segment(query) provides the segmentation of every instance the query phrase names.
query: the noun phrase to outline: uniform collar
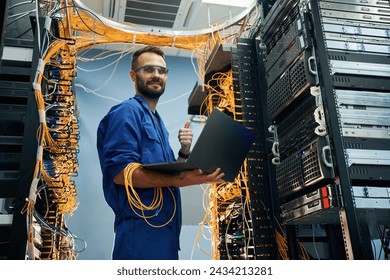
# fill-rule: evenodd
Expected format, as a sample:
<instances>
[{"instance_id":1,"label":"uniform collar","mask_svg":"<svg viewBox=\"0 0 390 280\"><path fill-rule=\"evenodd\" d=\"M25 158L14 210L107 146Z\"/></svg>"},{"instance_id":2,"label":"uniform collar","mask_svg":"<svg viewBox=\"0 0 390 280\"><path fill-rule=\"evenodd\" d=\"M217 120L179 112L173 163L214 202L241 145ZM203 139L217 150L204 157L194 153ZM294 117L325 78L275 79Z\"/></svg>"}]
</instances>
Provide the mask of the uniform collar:
<instances>
[{"instance_id":1,"label":"uniform collar","mask_svg":"<svg viewBox=\"0 0 390 280\"><path fill-rule=\"evenodd\" d=\"M141 105L145 109L149 112L151 116L156 116L159 120L160 118L160 116L157 110L156 109L155 113L152 112L149 107L145 100L141 95L137 94L134 97Z\"/></svg>"}]
</instances>

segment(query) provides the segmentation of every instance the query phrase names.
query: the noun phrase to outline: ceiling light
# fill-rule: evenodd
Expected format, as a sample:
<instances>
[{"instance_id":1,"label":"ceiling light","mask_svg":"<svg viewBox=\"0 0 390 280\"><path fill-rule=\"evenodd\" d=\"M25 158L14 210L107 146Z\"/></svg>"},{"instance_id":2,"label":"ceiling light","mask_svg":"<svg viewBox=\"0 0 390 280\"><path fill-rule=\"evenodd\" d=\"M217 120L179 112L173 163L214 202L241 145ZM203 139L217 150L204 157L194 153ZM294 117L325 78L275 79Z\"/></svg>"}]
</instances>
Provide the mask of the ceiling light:
<instances>
[{"instance_id":1,"label":"ceiling light","mask_svg":"<svg viewBox=\"0 0 390 280\"><path fill-rule=\"evenodd\" d=\"M202 0L202 3L207 4L211 4L228 6L239 7L248 7L255 1L253 0L242 1L238 0Z\"/></svg>"}]
</instances>

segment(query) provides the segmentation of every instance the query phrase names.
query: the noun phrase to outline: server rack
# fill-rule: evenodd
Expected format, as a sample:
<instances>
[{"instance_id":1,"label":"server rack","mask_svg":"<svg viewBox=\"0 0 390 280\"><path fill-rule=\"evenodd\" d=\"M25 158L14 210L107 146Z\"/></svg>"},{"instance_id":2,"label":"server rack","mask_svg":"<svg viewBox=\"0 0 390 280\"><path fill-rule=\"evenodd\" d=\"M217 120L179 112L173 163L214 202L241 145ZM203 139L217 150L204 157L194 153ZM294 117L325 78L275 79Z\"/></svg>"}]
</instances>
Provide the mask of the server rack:
<instances>
[{"instance_id":1,"label":"server rack","mask_svg":"<svg viewBox=\"0 0 390 280\"><path fill-rule=\"evenodd\" d=\"M32 27L14 38L12 31L7 34L1 62L0 87L1 132L0 137L0 196L2 204L0 222L7 215L6 225L0 225L2 245L1 250L1 257L7 259L75 259L74 236L66 226L65 217L77 208L76 191L72 177L77 175L78 165L77 160L79 132L78 128L76 100L72 86L75 75L75 42L69 38L68 30L62 23L60 29L58 19L46 15L45 5L39 5L38 17L20 17L13 21L22 20ZM7 16L12 15L13 9L6 9ZM26 60L23 55L18 56L19 52L28 54ZM17 38L27 34L28 39ZM17 3L11 7L21 6Z\"/></svg>"},{"instance_id":2,"label":"server rack","mask_svg":"<svg viewBox=\"0 0 390 280\"><path fill-rule=\"evenodd\" d=\"M33 69L37 66L37 61L34 57L35 42L31 39L13 38L5 26L2 35L2 54L0 62L0 98L1 118L0 125L1 129L0 138L0 196L2 204L0 217L2 221L0 225L2 246L1 247L1 259L24 259L27 239L25 214L20 213L25 203L25 199L28 195L29 188L34 168L33 164L36 156L36 145L35 138L38 125L37 116L38 115L31 85ZM5 16L6 22L8 17L8 9L4 9Z\"/></svg>"},{"instance_id":3,"label":"server rack","mask_svg":"<svg viewBox=\"0 0 390 280\"><path fill-rule=\"evenodd\" d=\"M372 259L373 255L370 247L366 246L370 241L370 227L377 225L389 225L389 216L388 197L384 197L380 194L389 183L389 178L385 171L388 166L389 137L385 135L389 125L388 111L389 107L387 101L389 94L387 72L389 68L388 49L383 47L390 42L386 32L389 28L387 15L390 10L389 3L379 1L368 1L364 3L357 1L323 1L311 4L313 19L321 28L315 29L315 36L324 43L318 47L322 54L323 47L327 58L327 63L324 56L318 58L320 62L327 66L328 71L323 71L321 75L324 81L331 80L329 84L324 82L323 89L328 108L328 117L334 141L335 157L338 163L340 183L346 217L341 216L341 222L347 225L352 247L347 253L351 253L353 258ZM384 100L383 104L377 103L378 96ZM365 195L361 197L359 190L365 191ZM339 44L341 39L345 44ZM371 188L376 191L369 192Z\"/></svg>"},{"instance_id":4,"label":"server rack","mask_svg":"<svg viewBox=\"0 0 390 280\"><path fill-rule=\"evenodd\" d=\"M257 137L243 165L242 169L245 176L234 183L240 188L240 194L233 199L227 200L219 205L215 212L220 213L216 219L218 225L213 225L218 231L216 242L218 253L216 258L225 260L232 259L278 259L274 216L275 206L272 193L268 165L266 160L267 154L267 145L264 127L263 111L264 105L258 97L259 93L258 66L255 41L251 39L238 38L236 44L217 44L211 53L205 67L204 85L196 84L189 98L188 114L203 114L208 115L210 108L218 108L223 110L237 121L241 123L248 128L256 132ZM227 71L231 73L232 83L229 87L229 92L233 92L233 104L227 105L234 110L224 108L219 103L219 98L214 98L211 93L220 90L214 80L226 75ZM213 193L211 200L219 194ZM216 202L212 207L216 207Z\"/></svg>"},{"instance_id":5,"label":"server rack","mask_svg":"<svg viewBox=\"0 0 390 280\"><path fill-rule=\"evenodd\" d=\"M320 225L341 228L340 238L328 242L340 242L344 244L345 252L337 252L330 258L372 259L371 238L376 237L371 228L379 227L385 228L389 223L388 175L385 171L389 164L389 113L388 46L390 42L388 34L388 15L390 8L386 1L277 1L264 20L259 30L259 57L264 69L267 86L266 93L268 113L272 122L269 128L273 141L272 152L282 219L284 224L298 229L306 225Z\"/></svg>"},{"instance_id":6,"label":"server rack","mask_svg":"<svg viewBox=\"0 0 390 280\"><path fill-rule=\"evenodd\" d=\"M263 111L265 107L261 99L258 98L260 86L258 76L258 65L256 53L256 47L254 41L250 39L238 38L236 48L232 50L232 60L233 78L236 97L236 107L241 108L240 113L243 124L257 133L257 137L247 157L248 182L250 201L251 224L253 233L254 259L277 259L278 257L276 234L275 220L273 214L275 211L275 202L272 198L273 191L267 163L267 143L265 135L264 126L267 121L264 117Z\"/></svg>"}]
</instances>

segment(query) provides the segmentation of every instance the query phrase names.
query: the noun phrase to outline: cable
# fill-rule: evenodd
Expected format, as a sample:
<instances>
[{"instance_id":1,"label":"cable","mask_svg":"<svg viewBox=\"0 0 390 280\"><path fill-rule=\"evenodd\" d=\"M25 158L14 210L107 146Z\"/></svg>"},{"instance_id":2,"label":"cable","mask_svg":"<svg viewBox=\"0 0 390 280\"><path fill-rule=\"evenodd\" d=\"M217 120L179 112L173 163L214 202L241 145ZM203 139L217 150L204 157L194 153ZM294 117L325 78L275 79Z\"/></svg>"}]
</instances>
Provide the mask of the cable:
<instances>
[{"instance_id":1,"label":"cable","mask_svg":"<svg viewBox=\"0 0 390 280\"><path fill-rule=\"evenodd\" d=\"M186 96L192 92L192 90L188 91L183 94L169 100L165 101L159 103L159 106L167 104L175 101Z\"/></svg>"},{"instance_id":2,"label":"cable","mask_svg":"<svg viewBox=\"0 0 390 280\"><path fill-rule=\"evenodd\" d=\"M386 226L384 226L383 231L382 233L379 225L376 225L376 227L380 242L381 242L381 248L379 252L378 259L378 261L381 257L382 253L383 252L381 251L386 252L387 248L386 244L385 243L385 238ZM386 254L385 255L385 260L386 258Z\"/></svg>"},{"instance_id":3,"label":"cable","mask_svg":"<svg viewBox=\"0 0 390 280\"><path fill-rule=\"evenodd\" d=\"M23 2L17 3L12 5L8 7L8 10L10 10L16 7L27 4L31 4L33 2L31 1L25 1Z\"/></svg>"},{"instance_id":4,"label":"cable","mask_svg":"<svg viewBox=\"0 0 390 280\"><path fill-rule=\"evenodd\" d=\"M100 36L104 36L106 35L106 31L104 28L105 32L101 33L98 32L89 26L86 21L81 15L79 11L79 9L93 16L93 21L91 22L95 22L96 20L104 26L105 26L104 22L94 13L88 9L83 8L74 4L74 2L72 1L73 4L71 5L67 5L63 7L60 7L53 11L53 13L57 13L65 9L69 8L73 8L72 11L76 11L75 12L77 16L88 30L93 33Z\"/></svg>"},{"instance_id":5,"label":"cable","mask_svg":"<svg viewBox=\"0 0 390 280\"><path fill-rule=\"evenodd\" d=\"M121 51L119 57L112 62L107 64L103 67L92 70L88 70L78 67L78 69L89 72L102 70L110 66L115 64L115 65L108 79L106 79L104 83L97 88L95 89L90 89L81 84L77 83L75 85L76 87L80 87L84 89L84 91L89 92L87 93L92 93L100 97L108 99L115 101L119 103L122 101L111 97L105 96L98 93L96 92L98 91L104 87L105 85L109 83L115 73L121 59L131 52L133 50L131 49L126 51L124 50ZM95 58L87 58L89 59L79 58L79 59L83 61L93 61L98 59L98 58L94 57ZM102 57L100 58L99 59L104 59L116 54L118 53L115 53L108 56Z\"/></svg>"},{"instance_id":6,"label":"cable","mask_svg":"<svg viewBox=\"0 0 390 280\"><path fill-rule=\"evenodd\" d=\"M194 243L192 247L191 255L191 259L192 259L195 247L196 244L197 246L200 250L202 252L207 256L210 256L208 257L212 258L212 255L211 254L206 252L203 248L201 248L199 244L199 240L204 228L207 223L207 221L209 217L209 211L205 211L205 214L202 221L199 223L200 227L199 228L196 236L195 239Z\"/></svg>"},{"instance_id":7,"label":"cable","mask_svg":"<svg viewBox=\"0 0 390 280\"><path fill-rule=\"evenodd\" d=\"M18 39L22 37L22 36L26 34L33 29L31 27L25 31L14 38Z\"/></svg>"},{"instance_id":8,"label":"cable","mask_svg":"<svg viewBox=\"0 0 390 280\"><path fill-rule=\"evenodd\" d=\"M77 83L75 83L75 86L78 87L82 88L85 92L90 93L92 93L99 97L107 99L112 100L119 103L123 101L118 99L117 99L107 96L102 95L91 89L86 88L84 85Z\"/></svg>"},{"instance_id":9,"label":"cable","mask_svg":"<svg viewBox=\"0 0 390 280\"><path fill-rule=\"evenodd\" d=\"M374 254L374 259L376 260L377 259L376 254L377 253L376 250L377 250L376 247L375 242L371 237L371 244L373 248ZM378 259L380 256L379 254Z\"/></svg>"},{"instance_id":10,"label":"cable","mask_svg":"<svg viewBox=\"0 0 390 280\"><path fill-rule=\"evenodd\" d=\"M36 11L35 9L27 12L25 12L18 14L17 15L19 15L17 18L12 21L11 21L7 23L7 27L11 25L17 21L24 18L28 15L32 13L35 13ZM17 16L16 15L16 14L12 16L9 16L9 18L12 18L13 16Z\"/></svg>"},{"instance_id":11,"label":"cable","mask_svg":"<svg viewBox=\"0 0 390 280\"><path fill-rule=\"evenodd\" d=\"M136 163L130 163L125 167L124 172L125 188L130 207L136 215L144 219L147 224L153 227L158 228L164 227L172 221L176 213L176 206L177 208L175 197L172 191L169 187L166 187L170 192L173 198L174 204L174 209L172 215L168 221L161 225L154 225L149 222L148 219L157 216L157 213L162 209L163 205L163 188L159 187L153 188L154 193L154 197L149 205L145 205L141 200L138 194L133 185L132 178L134 171L140 168L142 164ZM150 216L146 216L144 212L147 211L152 211L156 210L155 214ZM135 209L140 210L142 214L139 214Z\"/></svg>"},{"instance_id":12,"label":"cable","mask_svg":"<svg viewBox=\"0 0 390 280\"><path fill-rule=\"evenodd\" d=\"M39 4L37 0L36 3L35 15L36 19L36 32L38 49L40 56L41 58L42 56L41 37L41 29L39 19Z\"/></svg>"},{"instance_id":13,"label":"cable","mask_svg":"<svg viewBox=\"0 0 390 280\"><path fill-rule=\"evenodd\" d=\"M318 260L322 260L321 259L317 250L317 246L315 238L314 226L312 223L311 228L312 226L312 232L313 244L316 255Z\"/></svg>"}]
</instances>

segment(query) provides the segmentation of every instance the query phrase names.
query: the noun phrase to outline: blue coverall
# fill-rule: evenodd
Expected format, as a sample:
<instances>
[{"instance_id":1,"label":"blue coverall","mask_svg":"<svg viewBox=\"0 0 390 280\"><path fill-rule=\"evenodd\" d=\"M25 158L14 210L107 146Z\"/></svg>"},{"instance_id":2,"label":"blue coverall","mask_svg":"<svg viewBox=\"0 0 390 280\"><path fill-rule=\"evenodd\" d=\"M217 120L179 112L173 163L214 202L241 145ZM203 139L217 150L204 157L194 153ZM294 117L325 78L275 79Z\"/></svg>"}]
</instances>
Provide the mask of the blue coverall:
<instances>
[{"instance_id":1,"label":"blue coverall","mask_svg":"<svg viewBox=\"0 0 390 280\"><path fill-rule=\"evenodd\" d=\"M175 160L174 154L170 145L168 132L158 112L153 113L140 95L135 96L113 107L100 122L97 133L97 148L103 176L103 188L105 199L114 212L115 216L114 226L115 238L112 259L127 259L150 260L178 259L180 228L181 230L181 204L179 188L173 187L168 187L173 191L174 197L167 187L163 187L163 203L162 208L155 211L144 211L145 216L155 215L147 220L153 225L161 225L167 222L175 211L174 219L167 225L159 228L148 225L145 220L134 213L129 204L124 186L118 185L113 182L114 177L130 163L135 162L142 164ZM149 205L153 198L153 188L136 188L137 192L141 198L142 203ZM135 209L141 215L143 213Z\"/></svg>"}]
</instances>

